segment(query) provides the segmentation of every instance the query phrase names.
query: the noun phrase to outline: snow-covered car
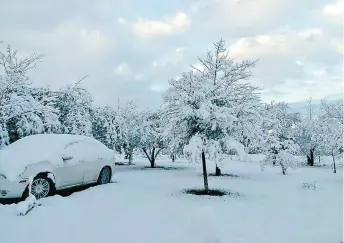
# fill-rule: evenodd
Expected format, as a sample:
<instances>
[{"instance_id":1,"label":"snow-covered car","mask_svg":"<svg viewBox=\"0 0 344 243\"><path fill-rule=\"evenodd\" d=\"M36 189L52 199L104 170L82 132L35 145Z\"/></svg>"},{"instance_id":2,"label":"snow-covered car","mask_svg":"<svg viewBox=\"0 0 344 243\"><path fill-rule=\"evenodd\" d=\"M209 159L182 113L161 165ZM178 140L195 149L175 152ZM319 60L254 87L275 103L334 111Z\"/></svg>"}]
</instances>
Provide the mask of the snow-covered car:
<instances>
[{"instance_id":1,"label":"snow-covered car","mask_svg":"<svg viewBox=\"0 0 344 243\"><path fill-rule=\"evenodd\" d=\"M29 189L28 186L31 179L31 192L37 199L52 195L55 191L82 185L95 183L102 184L109 183L114 172L117 155L113 150L108 149L105 145L93 138L78 135L58 134L39 134L25 137L11 144L0 151L0 198L25 198L28 194Z\"/></svg>"}]
</instances>

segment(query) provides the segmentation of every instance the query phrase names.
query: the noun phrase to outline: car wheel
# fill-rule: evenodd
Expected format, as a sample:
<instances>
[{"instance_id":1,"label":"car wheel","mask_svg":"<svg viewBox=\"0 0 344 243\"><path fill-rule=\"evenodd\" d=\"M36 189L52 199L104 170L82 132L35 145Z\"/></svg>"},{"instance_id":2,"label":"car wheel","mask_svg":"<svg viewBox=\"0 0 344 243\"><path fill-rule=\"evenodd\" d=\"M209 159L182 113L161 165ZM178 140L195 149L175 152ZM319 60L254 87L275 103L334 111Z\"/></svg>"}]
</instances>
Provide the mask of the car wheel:
<instances>
[{"instance_id":1,"label":"car wheel","mask_svg":"<svg viewBox=\"0 0 344 243\"><path fill-rule=\"evenodd\" d=\"M33 180L31 186L31 194L35 196L36 198L37 199L44 198L51 195L53 193L54 189L54 184L51 179L43 175L37 175Z\"/></svg>"},{"instance_id":2,"label":"car wheel","mask_svg":"<svg viewBox=\"0 0 344 243\"><path fill-rule=\"evenodd\" d=\"M111 169L108 167L103 167L99 175L98 182L99 185L106 184L110 182L111 178Z\"/></svg>"}]
</instances>

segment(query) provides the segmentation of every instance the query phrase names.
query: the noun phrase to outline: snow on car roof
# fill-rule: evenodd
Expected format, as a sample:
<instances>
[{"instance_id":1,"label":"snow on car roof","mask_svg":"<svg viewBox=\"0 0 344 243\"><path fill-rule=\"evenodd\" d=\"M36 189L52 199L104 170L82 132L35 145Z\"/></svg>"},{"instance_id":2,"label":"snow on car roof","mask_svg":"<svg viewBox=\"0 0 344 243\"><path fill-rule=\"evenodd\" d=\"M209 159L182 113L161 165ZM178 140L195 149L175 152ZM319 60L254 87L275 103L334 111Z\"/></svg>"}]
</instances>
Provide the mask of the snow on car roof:
<instances>
[{"instance_id":1,"label":"snow on car roof","mask_svg":"<svg viewBox=\"0 0 344 243\"><path fill-rule=\"evenodd\" d=\"M60 134L39 134L25 137L11 144L0 151L0 173L6 176L8 180L15 180L19 174L23 172L28 165L39 162L48 161L54 165L62 165L63 163L62 157L68 149L66 150L69 144L81 141L89 142L95 145L90 152L89 147L83 151L79 149L76 152L77 158L81 159L81 153L88 157L93 156L95 159L99 157L110 157L114 158L114 152L106 147L105 145L93 138L80 135Z\"/></svg>"}]
</instances>

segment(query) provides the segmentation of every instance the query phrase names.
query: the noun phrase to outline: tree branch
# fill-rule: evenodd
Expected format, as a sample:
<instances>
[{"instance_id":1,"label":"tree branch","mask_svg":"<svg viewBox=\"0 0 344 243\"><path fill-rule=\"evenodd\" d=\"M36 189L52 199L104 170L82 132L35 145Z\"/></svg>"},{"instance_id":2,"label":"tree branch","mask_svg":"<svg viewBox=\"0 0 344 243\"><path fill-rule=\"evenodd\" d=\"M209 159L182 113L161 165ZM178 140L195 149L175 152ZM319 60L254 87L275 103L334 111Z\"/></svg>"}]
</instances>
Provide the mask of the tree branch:
<instances>
[{"instance_id":1,"label":"tree branch","mask_svg":"<svg viewBox=\"0 0 344 243\"><path fill-rule=\"evenodd\" d=\"M150 163L152 163L151 159L146 150L146 148L143 148L143 150L147 158L149 159Z\"/></svg>"},{"instance_id":2,"label":"tree branch","mask_svg":"<svg viewBox=\"0 0 344 243\"><path fill-rule=\"evenodd\" d=\"M154 160L156 159L159 153L162 149L159 149L155 155Z\"/></svg>"}]
</instances>

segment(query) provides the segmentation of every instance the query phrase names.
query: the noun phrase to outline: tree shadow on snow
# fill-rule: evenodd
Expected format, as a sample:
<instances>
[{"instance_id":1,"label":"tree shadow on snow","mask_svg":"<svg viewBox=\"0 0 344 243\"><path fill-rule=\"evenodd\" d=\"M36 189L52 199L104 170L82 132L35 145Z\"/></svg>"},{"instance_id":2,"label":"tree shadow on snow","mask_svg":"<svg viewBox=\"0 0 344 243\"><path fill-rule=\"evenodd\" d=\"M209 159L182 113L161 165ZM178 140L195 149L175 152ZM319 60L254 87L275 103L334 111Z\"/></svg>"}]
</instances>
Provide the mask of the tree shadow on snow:
<instances>
[{"instance_id":1,"label":"tree shadow on snow","mask_svg":"<svg viewBox=\"0 0 344 243\"><path fill-rule=\"evenodd\" d=\"M55 195L59 195L63 197L67 197L73 194L73 193L83 191L92 187L96 185L88 185L86 186L82 186L66 189L59 191L56 192ZM24 200L21 198L16 198L12 199L13 198L9 199L0 199L0 204L6 205L13 204L17 204Z\"/></svg>"},{"instance_id":2,"label":"tree shadow on snow","mask_svg":"<svg viewBox=\"0 0 344 243\"><path fill-rule=\"evenodd\" d=\"M242 176L240 176L235 174L225 173L220 174L222 175L217 175L214 173L209 173L208 176L211 177L225 177L238 178Z\"/></svg>"},{"instance_id":3,"label":"tree shadow on snow","mask_svg":"<svg viewBox=\"0 0 344 243\"><path fill-rule=\"evenodd\" d=\"M247 179L248 177L240 175L233 174L229 173L222 173L221 175L217 175L214 173L208 173L208 177L223 178L237 178L235 179L241 178L245 178ZM202 176L203 178L203 174L202 173L198 173L198 176Z\"/></svg>"},{"instance_id":4,"label":"tree shadow on snow","mask_svg":"<svg viewBox=\"0 0 344 243\"><path fill-rule=\"evenodd\" d=\"M221 189L211 189L207 190L195 188L190 188L192 189L186 189L182 191L184 194L188 194L200 196L210 196L219 197L228 196L237 198L238 197L243 197L239 193Z\"/></svg>"},{"instance_id":5,"label":"tree shadow on snow","mask_svg":"<svg viewBox=\"0 0 344 243\"><path fill-rule=\"evenodd\" d=\"M187 168L185 167L179 167L163 166L156 166L153 168L152 168L149 166L144 166L142 167L137 167L134 169L143 170L184 170Z\"/></svg>"},{"instance_id":6,"label":"tree shadow on snow","mask_svg":"<svg viewBox=\"0 0 344 243\"><path fill-rule=\"evenodd\" d=\"M124 162L115 162L115 165L118 166L134 166L135 164L134 163Z\"/></svg>"},{"instance_id":7,"label":"tree shadow on snow","mask_svg":"<svg viewBox=\"0 0 344 243\"><path fill-rule=\"evenodd\" d=\"M114 181L104 185L91 184L79 186L62 190L61 190L57 192L56 191L56 195L59 195L63 197L67 197L77 192L85 191L86 190L94 187L98 187L104 186L115 183L119 183L116 181Z\"/></svg>"},{"instance_id":8,"label":"tree shadow on snow","mask_svg":"<svg viewBox=\"0 0 344 243\"><path fill-rule=\"evenodd\" d=\"M92 185L77 186L79 187L70 188L66 189L56 192L56 194L61 196L63 197L67 197L73 194L74 193L86 190L97 185L95 185L90 184Z\"/></svg>"},{"instance_id":9,"label":"tree shadow on snow","mask_svg":"<svg viewBox=\"0 0 344 243\"><path fill-rule=\"evenodd\" d=\"M79 186L62 190L56 192L55 195L58 195L63 197L67 197L77 192L85 191L86 190L93 187L97 187L99 185L95 184L91 184L87 185ZM0 204L5 205L16 204L24 200L20 199L22 198L16 198L12 199L0 199ZM115 181L108 184L116 183L118 183Z\"/></svg>"}]
</instances>

